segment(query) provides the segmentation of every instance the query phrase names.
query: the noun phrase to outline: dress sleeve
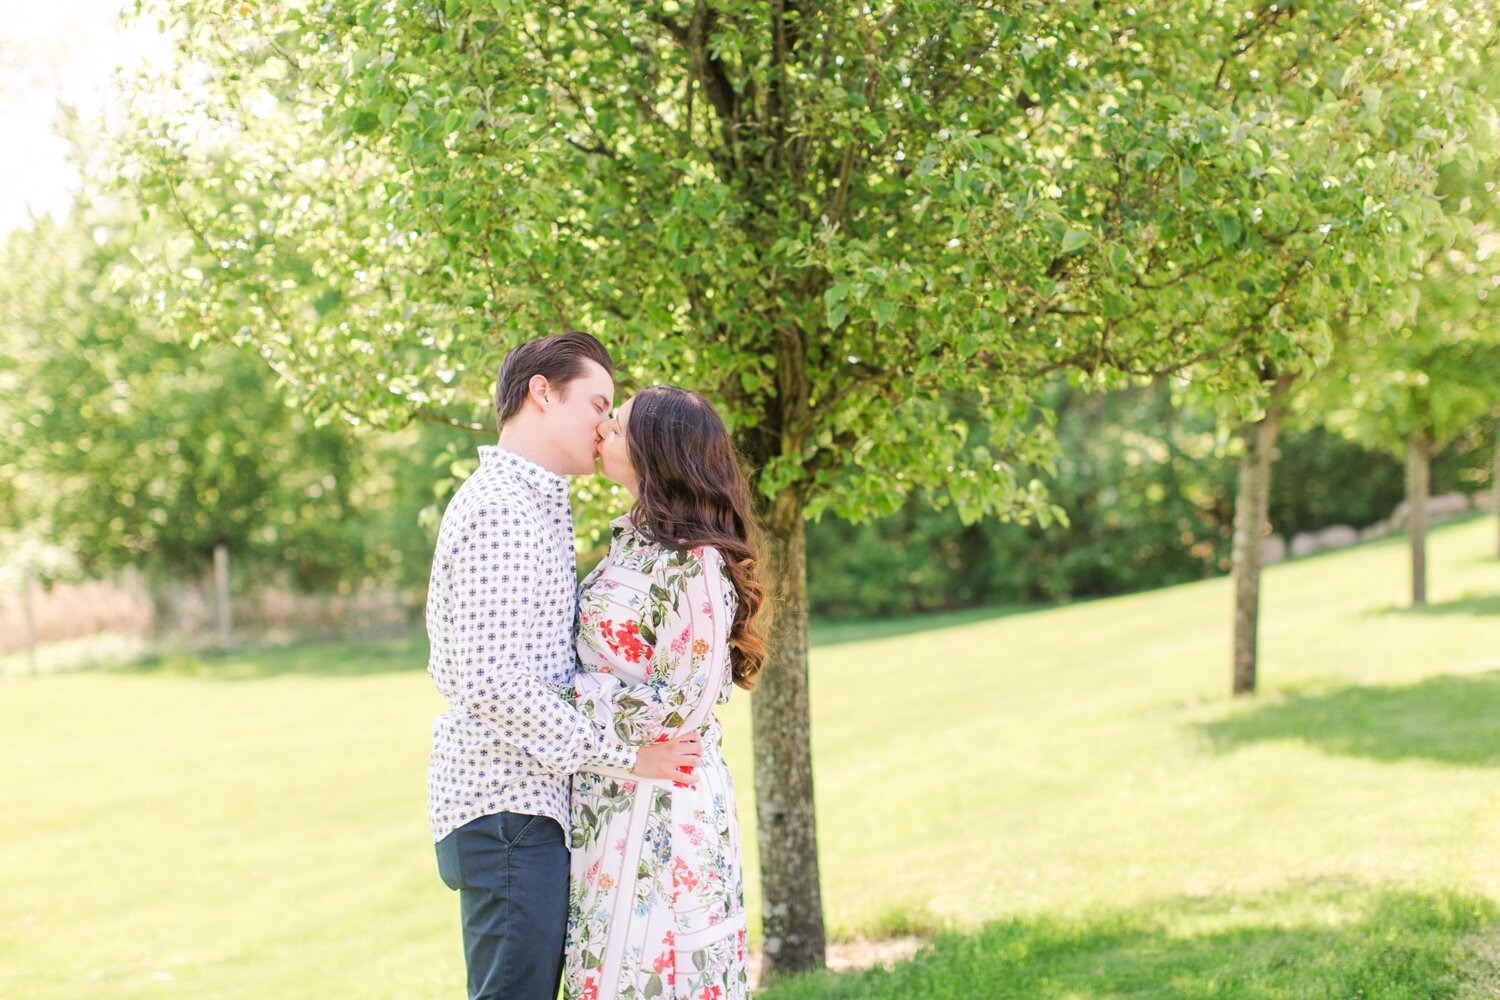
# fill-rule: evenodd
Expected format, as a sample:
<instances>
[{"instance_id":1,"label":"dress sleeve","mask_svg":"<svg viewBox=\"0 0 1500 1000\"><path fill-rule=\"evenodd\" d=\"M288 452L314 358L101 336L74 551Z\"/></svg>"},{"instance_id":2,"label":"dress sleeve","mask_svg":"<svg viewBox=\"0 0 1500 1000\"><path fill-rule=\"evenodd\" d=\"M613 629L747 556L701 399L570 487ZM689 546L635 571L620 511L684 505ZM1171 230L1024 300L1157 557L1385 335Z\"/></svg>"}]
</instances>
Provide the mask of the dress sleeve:
<instances>
[{"instance_id":1,"label":"dress sleeve","mask_svg":"<svg viewBox=\"0 0 1500 1000\"><path fill-rule=\"evenodd\" d=\"M590 672L578 674L575 698L582 714L629 745L653 743L683 726L703 697L721 701L728 672L728 638L732 621L731 586L724 577L722 557L716 549L707 547L683 552L680 557L668 560L653 574L649 605L641 624L641 636L651 647L647 682L626 684L616 675Z\"/></svg>"}]
</instances>

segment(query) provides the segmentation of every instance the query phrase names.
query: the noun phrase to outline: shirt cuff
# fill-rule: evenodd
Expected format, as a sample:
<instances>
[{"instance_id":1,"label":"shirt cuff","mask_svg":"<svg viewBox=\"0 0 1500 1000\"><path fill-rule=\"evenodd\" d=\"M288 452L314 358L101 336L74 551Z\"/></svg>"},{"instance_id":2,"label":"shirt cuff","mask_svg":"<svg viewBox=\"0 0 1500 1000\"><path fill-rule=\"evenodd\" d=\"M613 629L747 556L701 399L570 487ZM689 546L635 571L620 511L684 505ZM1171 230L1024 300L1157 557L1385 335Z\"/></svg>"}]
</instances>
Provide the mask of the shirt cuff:
<instances>
[{"instance_id":1,"label":"shirt cuff","mask_svg":"<svg viewBox=\"0 0 1500 1000\"><path fill-rule=\"evenodd\" d=\"M599 744L596 748L596 759L602 763L633 772L638 758L639 748L622 743L601 734Z\"/></svg>"}]
</instances>

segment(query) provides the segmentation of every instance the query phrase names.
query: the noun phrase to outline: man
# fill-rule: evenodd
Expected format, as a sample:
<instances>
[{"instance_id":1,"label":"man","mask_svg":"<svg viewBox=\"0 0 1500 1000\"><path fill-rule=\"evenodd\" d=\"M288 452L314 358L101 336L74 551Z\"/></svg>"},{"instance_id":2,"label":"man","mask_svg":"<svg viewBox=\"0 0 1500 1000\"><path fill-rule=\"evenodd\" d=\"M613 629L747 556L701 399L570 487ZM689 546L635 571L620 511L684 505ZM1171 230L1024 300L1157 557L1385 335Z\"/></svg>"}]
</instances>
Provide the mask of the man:
<instances>
[{"instance_id":1,"label":"man","mask_svg":"<svg viewBox=\"0 0 1500 1000\"><path fill-rule=\"evenodd\" d=\"M608 417L613 399L612 361L602 345L588 334L570 332L523 344L506 354L495 390L499 445L480 447L480 467L459 489L442 518L429 588L427 626L431 647L429 674L452 708L434 721L428 804L443 882L459 891L470 1000L554 1000L560 980L568 897L569 774L586 766L606 764L652 778L672 777L702 757L698 734L646 747L634 748L595 728L556 692L573 677L576 573L567 476L594 472L598 425Z\"/></svg>"}]
</instances>

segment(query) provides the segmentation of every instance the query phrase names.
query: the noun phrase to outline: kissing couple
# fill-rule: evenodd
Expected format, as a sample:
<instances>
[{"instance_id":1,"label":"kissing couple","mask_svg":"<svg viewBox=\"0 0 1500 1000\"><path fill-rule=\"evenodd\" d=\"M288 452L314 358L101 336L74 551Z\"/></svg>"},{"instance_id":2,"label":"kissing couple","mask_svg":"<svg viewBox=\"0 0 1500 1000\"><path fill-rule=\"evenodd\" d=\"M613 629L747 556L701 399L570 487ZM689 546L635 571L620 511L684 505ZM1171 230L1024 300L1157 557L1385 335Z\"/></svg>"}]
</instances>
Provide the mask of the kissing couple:
<instances>
[{"instance_id":1,"label":"kissing couple","mask_svg":"<svg viewBox=\"0 0 1500 1000\"><path fill-rule=\"evenodd\" d=\"M479 447L480 467L458 488L441 521L428 592L429 675L450 706L434 722L427 795L440 877L459 894L470 1000L555 1000L560 979L569 1000L646 997L740 1000L749 996L741 845L733 784L721 751L722 730L713 709L728 700L734 684L749 691L766 657L762 618L766 605L748 484L723 420L702 394L654 385L614 407L613 361L602 344L587 333L567 332L523 344L506 353L494 395L499 444ZM596 464L632 497L631 509L611 522L610 552L578 585L568 477L594 473Z\"/></svg>"}]
</instances>

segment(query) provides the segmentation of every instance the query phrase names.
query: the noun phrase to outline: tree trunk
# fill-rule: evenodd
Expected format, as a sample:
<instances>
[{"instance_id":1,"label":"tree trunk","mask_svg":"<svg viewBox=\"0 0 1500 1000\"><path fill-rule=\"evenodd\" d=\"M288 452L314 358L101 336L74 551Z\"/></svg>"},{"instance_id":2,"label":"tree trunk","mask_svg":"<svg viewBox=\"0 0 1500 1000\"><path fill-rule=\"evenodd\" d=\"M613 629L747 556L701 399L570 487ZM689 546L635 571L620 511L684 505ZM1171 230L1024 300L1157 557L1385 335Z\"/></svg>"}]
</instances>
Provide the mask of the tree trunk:
<instances>
[{"instance_id":1,"label":"tree trunk","mask_svg":"<svg viewBox=\"0 0 1500 1000\"><path fill-rule=\"evenodd\" d=\"M763 912L764 982L779 975L813 970L824 965L825 949L811 763L805 527L802 500L788 490L771 503L765 521L765 555L774 593L774 622L770 656L751 699L755 757L755 780Z\"/></svg>"},{"instance_id":2,"label":"tree trunk","mask_svg":"<svg viewBox=\"0 0 1500 1000\"><path fill-rule=\"evenodd\" d=\"M1428 520L1427 507L1430 478L1431 442L1423 431L1408 436L1406 472L1407 512L1407 529L1411 550L1412 584L1412 606L1417 607L1426 605L1426 554L1425 550Z\"/></svg>"},{"instance_id":3,"label":"tree trunk","mask_svg":"<svg viewBox=\"0 0 1500 1000\"><path fill-rule=\"evenodd\" d=\"M1245 447L1241 461L1235 509L1232 557L1232 576L1234 584L1233 673L1232 691L1235 696L1255 693L1257 678L1259 596L1262 544L1266 531L1271 458L1281 419L1282 397L1290 382L1279 379L1272 389L1265 413L1259 420L1246 424L1242 429Z\"/></svg>"},{"instance_id":4,"label":"tree trunk","mask_svg":"<svg viewBox=\"0 0 1500 1000\"><path fill-rule=\"evenodd\" d=\"M221 650L230 650L232 641L232 620L229 557L226 545L220 544L214 548L214 568L218 645Z\"/></svg>"}]
</instances>

